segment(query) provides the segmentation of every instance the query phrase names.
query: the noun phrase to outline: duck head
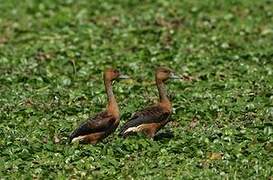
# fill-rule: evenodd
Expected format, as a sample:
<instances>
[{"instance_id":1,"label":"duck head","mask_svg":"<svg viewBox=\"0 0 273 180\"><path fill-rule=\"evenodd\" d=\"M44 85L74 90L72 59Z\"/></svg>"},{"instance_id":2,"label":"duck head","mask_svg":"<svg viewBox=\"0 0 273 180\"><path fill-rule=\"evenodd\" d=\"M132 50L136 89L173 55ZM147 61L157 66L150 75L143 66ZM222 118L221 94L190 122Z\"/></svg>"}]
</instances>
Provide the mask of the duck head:
<instances>
[{"instance_id":1,"label":"duck head","mask_svg":"<svg viewBox=\"0 0 273 180\"><path fill-rule=\"evenodd\" d=\"M107 68L104 72L104 79L109 81L113 81L119 79L129 79L130 77L121 73L119 70L112 68Z\"/></svg>"},{"instance_id":2,"label":"duck head","mask_svg":"<svg viewBox=\"0 0 273 180\"><path fill-rule=\"evenodd\" d=\"M156 69L156 79L159 80L163 81L163 82L169 79L181 79L181 77L175 74L171 69L163 67L160 67Z\"/></svg>"}]
</instances>

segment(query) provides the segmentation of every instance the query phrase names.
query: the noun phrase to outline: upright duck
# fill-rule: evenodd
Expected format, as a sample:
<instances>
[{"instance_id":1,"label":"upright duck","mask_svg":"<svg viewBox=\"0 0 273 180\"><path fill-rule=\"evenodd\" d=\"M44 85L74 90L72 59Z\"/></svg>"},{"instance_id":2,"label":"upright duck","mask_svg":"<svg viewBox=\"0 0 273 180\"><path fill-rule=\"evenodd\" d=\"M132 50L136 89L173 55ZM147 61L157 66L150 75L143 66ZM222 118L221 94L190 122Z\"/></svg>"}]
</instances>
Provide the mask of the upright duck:
<instances>
[{"instance_id":1,"label":"upright duck","mask_svg":"<svg viewBox=\"0 0 273 180\"><path fill-rule=\"evenodd\" d=\"M118 105L114 96L112 88L112 82L117 79L125 79L129 77L124 75L123 75L117 70L111 68L104 70L104 83L108 99L108 103L105 111L99 113L93 117L92 117L86 120L88 121L82 123L70 136L70 142L73 142L78 141L82 143L93 144L95 144L109 135L115 131L119 124L119 119L120 117Z\"/></svg>"},{"instance_id":2,"label":"upright duck","mask_svg":"<svg viewBox=\"0 0 273 180\"><path fill-rule=\"evenodd\" d=\"M173 79L177 79L181 77L175 75L171 70L167 68L160 67L156 69L155 75L155 79L156 83L159 93L159 102L153 106L147 107L142 110L135 113L133 115L129 121L121 128L120 135L124 137L126 137L130 134L137 132L141 132L143 133L150 138L154 138L157 132L164 126L169 122L169 118L172 112L172 106L170 101L167 96L167 92L164 84L168 79L172 78Z\"/></svg>"}]
</instances>

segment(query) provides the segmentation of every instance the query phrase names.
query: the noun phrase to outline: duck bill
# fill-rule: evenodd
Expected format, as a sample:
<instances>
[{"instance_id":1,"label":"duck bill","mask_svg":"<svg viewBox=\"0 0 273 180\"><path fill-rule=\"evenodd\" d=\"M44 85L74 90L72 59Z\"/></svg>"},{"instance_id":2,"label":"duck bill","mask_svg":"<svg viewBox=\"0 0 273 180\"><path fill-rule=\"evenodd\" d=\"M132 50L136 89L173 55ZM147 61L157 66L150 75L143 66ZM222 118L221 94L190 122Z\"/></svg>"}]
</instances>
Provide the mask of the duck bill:
<instances>
[{"instance_id":1,"label":"duck bill","mask_svg":"<svg viewBox=\"0 0 273 180\"><path fill-rule=\"evenodd\" d=\"M181 79L181 77L173 73L171 73L169 77L171 79Z\"/></svg>"},{"instance_id":2,"label":"duck bill","mask_svg":"<svg viewBox=\"0 0 273 180\"><path fill-rule=\"evenodd\" d=\"M122 74L120 76L119 74L119 79L131 79L130 76Z\"/></svg>"}]
</instances>

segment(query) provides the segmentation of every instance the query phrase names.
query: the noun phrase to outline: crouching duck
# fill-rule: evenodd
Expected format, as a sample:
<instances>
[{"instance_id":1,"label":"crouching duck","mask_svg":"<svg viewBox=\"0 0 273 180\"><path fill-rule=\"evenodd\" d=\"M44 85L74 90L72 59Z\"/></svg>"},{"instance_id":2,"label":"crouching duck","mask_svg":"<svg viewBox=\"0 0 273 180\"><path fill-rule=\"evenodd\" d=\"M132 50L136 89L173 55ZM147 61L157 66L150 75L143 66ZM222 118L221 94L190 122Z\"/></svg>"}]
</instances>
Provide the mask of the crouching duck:
<instances>
[{"instance_id":1,"label":"crouching duck","mask_svg":"<svg viewBox=\"0 0 273 180\"><path fill-rule=\"evenodd\" d=\"M105 111L99 113L93 117L92 117L86 120L88 121L82 123L70 136L70 142L74 142L79 141L80 143L95 144L108 136L115 131L119 124L120 115L119 112L119 108L112 90L112 82L117 79L125 79L129 78L128 76L124 75L123 75L117 70L111 68L104 70L104 83L107 95L108 101L108 103Z\"/></svg>"},{"instance_id":2,"label":"crouching duck","mask_svg":"<svg viewBox=\"0 0 273 180\"><path fill-rule=\"evenodd\" d=\"M156 69L155 74L155 79L156 83L159 93L159 102L153 106L147 107L142 110L135 113L133 115L129 121L122 127L119 135L123 137L127 137L127 136L136 132L141 132L143 133L150 138L152 138L156 139L157 135L160 133L156 133L169 122L169 118L172 112L172 105L170 101L167 96L167 91L166 91L164 83L169 79L180 79L181 77L175 75L170 69L161 67ZM173 136L172 133L171 136Z\"/></svg>"}]
</instances>

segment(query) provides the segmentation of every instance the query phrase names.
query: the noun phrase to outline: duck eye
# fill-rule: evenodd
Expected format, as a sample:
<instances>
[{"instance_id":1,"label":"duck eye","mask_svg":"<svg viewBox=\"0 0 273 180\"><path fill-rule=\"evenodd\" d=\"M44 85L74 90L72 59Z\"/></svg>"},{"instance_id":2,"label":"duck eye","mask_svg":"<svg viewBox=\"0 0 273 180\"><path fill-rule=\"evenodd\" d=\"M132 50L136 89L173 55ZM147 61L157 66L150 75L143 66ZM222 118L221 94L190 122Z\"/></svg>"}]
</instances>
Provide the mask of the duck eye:
<instances>
[{"instance_id":1,"label":"duck eye","mask_svg":"<svg viewBox=\"0 0 273 180\"><path fill-rule=\"evenodd\" d=\"M117 74L120 72L118 70L114 70L114 73Z\"/></svg>"}]
</instances>

